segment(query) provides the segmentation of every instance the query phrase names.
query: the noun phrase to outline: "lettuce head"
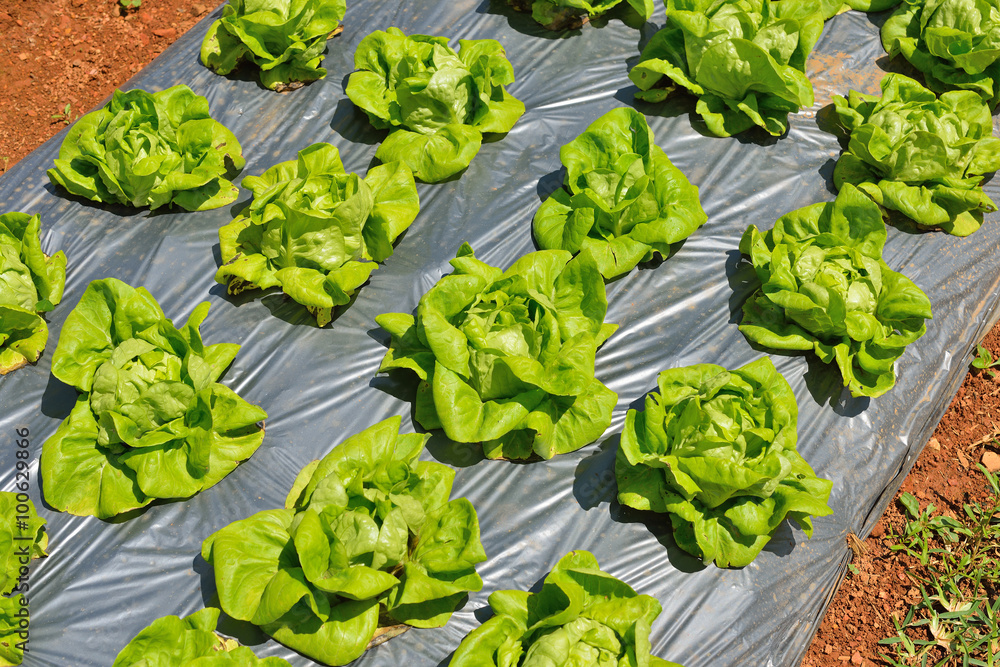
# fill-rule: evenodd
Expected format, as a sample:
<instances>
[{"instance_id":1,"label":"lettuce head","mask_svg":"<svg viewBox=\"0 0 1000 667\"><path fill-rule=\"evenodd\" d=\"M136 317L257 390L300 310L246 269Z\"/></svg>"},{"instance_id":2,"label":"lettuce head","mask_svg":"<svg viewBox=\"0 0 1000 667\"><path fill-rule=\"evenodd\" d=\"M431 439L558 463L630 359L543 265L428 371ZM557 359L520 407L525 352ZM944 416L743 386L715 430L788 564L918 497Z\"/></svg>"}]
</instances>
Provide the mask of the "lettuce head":
<instances>
[{"instance_id":1,"label":"lettuce head","mask_svg":"<svg viewBox=\"0 0 1000 667\"><path fill-rule=\"evenodd\" d=\"M508 5L519 11L531 13L533 19L547 29L554 31L579 28L591 19L600 16L625 2L644 19L649 20L655 11L654 0L505 0Z\"/></svg>"},{"instance_id":2,"label":"lettuce head","mask_svg":"<svg viewBox=\"0 0 1000 667\"><path fill-rule=\"evenodd\" d=\"M47 557L48 536L44 529L46 521L38 516L34 505L25 493L0 492L0 667L9 667L22 664L25 644L21 622L26 620L25 613L28 608L28 598L23 593L29 588L24 584L23 569L32 559ZM20 591L8 597L15 589Z\"/></svg>"}]
</instances>

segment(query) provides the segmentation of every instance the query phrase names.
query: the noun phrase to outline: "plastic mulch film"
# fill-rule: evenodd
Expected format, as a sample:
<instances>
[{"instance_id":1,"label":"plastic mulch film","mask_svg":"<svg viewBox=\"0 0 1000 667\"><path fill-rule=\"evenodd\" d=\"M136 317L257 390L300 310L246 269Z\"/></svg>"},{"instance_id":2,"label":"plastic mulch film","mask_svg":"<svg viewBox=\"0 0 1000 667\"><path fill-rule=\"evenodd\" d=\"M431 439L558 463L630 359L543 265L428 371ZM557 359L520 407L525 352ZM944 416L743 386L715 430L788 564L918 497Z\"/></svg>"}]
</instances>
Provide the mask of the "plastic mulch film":
<instances>
[{"instance_id":1,"label":"plastic mulch film","mask_svg":"<svg viewBox=\"0 0 1000 667\"><path fill-rule=\"evenodd\" d=\"M0 379L0 450L5 491L13 489L15 429L30 430L31 496L49 525L51 556L31 569L28 667L105 667L137 632L164 614L187 615L214 601L214 576L199 555L202 539L226 524L281 505L298 470L348 436L392 415L403 415L403 431L410 431L414 384L408 376L375 377L389 337L373 321L382 312L409 312L442 274L462 241L469 241L482 260L504 267L534 248L530 222L541 201L561 184L559 149L605 111L634 103L627 71L663 19L662 9L639 31L616 19L567 34L547 33L526 16L485 0L350 0L343 33L328 43L327 78L285 95L262 89L253 76L226 78L211 73L197 60L202 37L221 9L205 19L126 85L156 91L183 82L209 100L213 116L236 133L248 160L243 175L257 174L318 140L338 145L347 169L364 175L382 138L343 93L357 43L371 31L397 25L405 32L501 40L518 77L508 88L528 109L509 135L486 143L461 178L419 188L422 210L391 256L329 327L317 329L310 313L279 295L229 297L213 279L219 257L218 232L250 198L246 189L235 206L204 212L133 212L62 196L45 178L66 131L20 162L0 179L0 209L42 214L43 248L68 255L67 294L48 318L52 336L41 361ZM411 630L362 656L356 666L444 665L463 637L485 618L489 591L534 586L571 548L593 551L605 571L658 598L664 610L651 629L654 654L690 667L729 665L798 665L848 563L847 533L867 535L931 434L966 373L969 351L993 322L1000 289L1000 227L995 214L970 238L890 229L884 259L916 282L932 300L935 318L898 363L898 385L878 400L854 399L841 387L838 371L805 355L771 355L796 392L800 409L799 450L820 476L833 479L832 516L817 519L812 540L785 523L756 561L741 570L706 567L674 545L667 517L625 510L615 501L614 455L627 408L638 407L663 368L707 362L734 368L760 357L736 329L752 272L739 268L738 239L750 223L766 229L784 212L833 198L831 174L840 149L836 136L820 129L831 96L853 88L875 93L885 56L877 36L882 17L849 12L828 22L810 63L816 106L792 116L790 133L777 140L758 133L727 139L703 136L693 122L694 101L682 98L656 107L640 103L662 148L699 188L709 219L670 260L634 271L608 286L609 320L622 326L597 354L597 377L620 396L612 425L598 442L550 461L522 465L483 459L474 446L453 444L437 431L423 455L458 468L454 496L467 496L478 510L488 561L478 568L486 583L441 630ZM51 357L63 322L91 280L111 276L148 289L178 324L204 299L213 304L202 331L207 343L238 342L244 347L222 381L269 413L265 442L254 456L214 487L185 502L158 503L126 521L108 522L55 512L40 501L37 463L42 444L68 413L76 393L50 376ZM283 656L297 667L314 663L231 619L220 626L264 656Z\"/></svg>"}]
</instances>

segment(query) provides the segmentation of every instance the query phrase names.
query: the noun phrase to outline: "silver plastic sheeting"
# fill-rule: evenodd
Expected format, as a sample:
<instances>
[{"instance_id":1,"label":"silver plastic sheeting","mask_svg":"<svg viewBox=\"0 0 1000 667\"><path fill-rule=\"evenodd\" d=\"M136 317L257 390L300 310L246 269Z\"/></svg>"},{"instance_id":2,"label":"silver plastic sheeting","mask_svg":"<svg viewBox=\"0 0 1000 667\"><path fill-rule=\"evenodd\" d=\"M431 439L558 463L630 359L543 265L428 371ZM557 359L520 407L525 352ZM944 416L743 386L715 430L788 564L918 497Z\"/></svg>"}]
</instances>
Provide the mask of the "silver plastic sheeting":
<instances>
[{"instance_id":1,"label":"silver plastic sheeting","mask_svg":"<svg viewBox=\"0 0 1000 667\"><path fill-rule=\"evenodd\" d=\"M382 138L343 93L357 43L371 31L397 25L406 32L501 40L518 75L509 90L528 110L508 136L487 143L459 180L418 187L423 209L392 255L328 328L317 329L304 309L278 295L229 297L213 280L219 256L217 232L249 198L247 190L233 207L198 213L133 211L71 199L51 186L45 175L66 132L47 142L0 179L0 209L41 213L46 251L64 250L69 258L66 297L50 316L49 348L38 363L0 379L0 446L5 490L13 490L15 429L29 428L33 497L48 525L52 555L33 567L30 578L31 625L26 667L107 666L137 632L163 614L187 615L213 602L215 580L199 553L202 540L223 525L281 504L297 472L351 434L398 413L409 431L414 384L408 376L375 377L389 338L373 321L382 312L408 312L443 273L463 240L485 261L504 267L534 248L529 223L540 202L562 182L559 149L605 111L635 102L627 71L663 19L662 11L639 31L616 19L564 35L547 33L525 16L489 0L350 0L343 34L329 42L328 77L287 95L264 90L251 76L221 78L199 64L199 46L216 10L125 86L157 91L182 82L208 98L213 116L235 132L248 158L244 175L257 174L315 141L338 145L347 168L364 175ZM655 106L638 103L670 159L699 187L709 221L668 261L636 270L608 286L608 320L622 326L597 354L597 376L620 396L612 425L600 441L546 463L515 464L485 460L475 446L454 444L437 431L423 456L459 468L453 494L468 497L478 510L488 561L478 568L486 584L442 629L410 631L358 659L356 666L443 666L464 636L488 616L487 595L498 588L531 588L570 549L592 550L605 570L660 600L664 610L651 629L654 654L690 667L798 665L848 564L847 533L868 534L964 379L969 351L995 319L1000 287L1000 228L994 215L969 239L890 229L884 259L916 282L931 298L936 318L898 363L898 386L880 399L854 399L841 388L838 372L804 355L771 355L799 397L799 450L821 476L833 479L832 517L817 519L812 540L785 524L755 562L740 570L706 567L673 544L668 518L624 509L615 501L614 455L627 408L638 407L663 368L707 362L735 368L760 357L736 328L753 271L739 268L738 238L750 223L767 229L782 213L834 197L830 176L840 148L836 137L821 129L831 97L853 88L875 93L885 57L877 36L880 19L851 11L828 22L810 64L817 105L792 117L789 135L777 139L754 133L725 140L700 134L690 98ZM57 513L42 503L36 464L43 443L68 413L76 393L50 376L50 360L63 322L91 280L110 276L148 288L175 322L183 322L200 301L213 304L202 330L207 342L238 342L244 347L223 380L243 397L269 411L266 438L257 453L218 485L185 502L158 503L128 521L109 522ZM221 626L263 656L282 656L298 667L315 664L231 618Z\"/></svg>"}]
</instances>

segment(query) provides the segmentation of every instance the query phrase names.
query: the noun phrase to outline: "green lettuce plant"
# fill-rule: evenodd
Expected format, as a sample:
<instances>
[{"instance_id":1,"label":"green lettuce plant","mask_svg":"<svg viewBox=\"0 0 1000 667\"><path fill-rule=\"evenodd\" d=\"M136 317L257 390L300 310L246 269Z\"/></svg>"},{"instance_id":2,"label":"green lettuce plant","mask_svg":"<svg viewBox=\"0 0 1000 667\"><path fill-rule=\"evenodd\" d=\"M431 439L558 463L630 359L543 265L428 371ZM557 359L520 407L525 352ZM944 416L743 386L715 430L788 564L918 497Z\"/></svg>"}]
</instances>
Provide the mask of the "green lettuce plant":
<instances>
[{"instance_id":1,"label":"green lettuce plant","mask_svg":"<svg viewBox=\"0 0 1000 667\"><path fill-rule=\"evenodd\" d=\"M805 73L806 61L821 33L825 17L823 4L814 0L737 0L726 2L710 0L667 0L667 23L649 42L629 77L639 88L636 98L659 103L677 90L683 89L698 97L696 109L714 136L732 136L757 125L773 136L780 136L788 130L788 114L813 104L813 88Z\"/></svg>"},{"instance_id":2,"label":"green lettuce plant","mask_svg":"<svg viewBox=\"0 0 1000 667\"><path fill-rule=\"evenodd\" d=\"M201 61L205 66L221 75L229 74L245 61L257 68L262 85L273 90L291 90L326 76L326 70L320 66L328 39L337 33L346 10L346 0L230 0L224 7L222 16L211 25L201 46Z\"/></svg>"},{"instance_id":3,"label":"green lettuce plant","mask_svg":"<svg viewBox=\"0 0 1000 667\"><path fill-rule=\"evenodd\" d=\"M50 180L70 193L90 200L141 208L147 206L151 209L173 204L189 211L213 209L234 202L239 189L229 181L245 164L240 145L233 133L210 117L207 99L196 94L184 84L155 93L137 89L126 92L116 90L107 105L80 118L69 131L60 149L59 157L47 172Z\"/></svg>"},{"instance_id":4,"label":"green lettuce plant","mask_svg":"<svg viewBox=\"0 0 1000 667\"><path fill-rule=\"evenodd\" d=\"M515 590L501 590L491 593L488 601L495 615L469 634L455 652L449 667L546 667L557 665L624 667L681 667L650 654L649 628L661 611L660 603L651 596L638 594L624 582L602 571L592 553L581 550L567 553L545 578L543 585L537 593Z\"/></svg>"},{"instance_id":5,"label":"green lettuce plant","mask_svg":"<svg viewBox=\"0 0 1000 667\"><path fill-rule=\"evenodd\" d=\"M974 91L953 91L937 96L916 81L900 74L890 73L881 81L882 97L850 91L848 99L838 96L833 97L839 121L850 137L849 146L836 165L833 178L838 189L846 183L854 185L883 207L901 212L920 226L938 228L958 236L968 236L981 226L984 213L998 210L996 205L980 187L985 174L1000 169L1000 140L992 136L993 125L990 109Z\"/></svg>"},{"instance_id":6,"label":"green lettuce plant","mask_svg":"<svg viewBox=\"0 0 1000 667\"><path fill-rule=\"evenodd\" d=\"M907 346L926 333L925 319L933 317L928 297L907 277L890 269L881 257L887 234L878 205L850 184L844 184L835 202L810 205L782 216L766 234L751 225L740 240L740 252L750 258L761 285L743 305L743 320L739 328L751 342L778 350L813 350L823 363L836 363L845 384L854 396L878 397L895 385L894 365Z\"/></svg>"},{"instance_id":7,"label":"green lettuce plant","mask_svg":"<svg viewBox=\"0 0 1000 667\"><path fill-rule=\"evenodd\" d=\"M509 94L504 87L514 81L514 72L501 44L495 40L460 40L458 53L449 47L447 38L422 35L407 36L396 27L368 35L362 40L355 53L355 71L350 77L345 91L352 102L365 112L374 127L391 131L375 153L382 162L402 161L408 165L416 177L425 182L440 182L467 168L479 150L484 133L507 133L524 113L524 104Z\"/></svg>"},{"instance_id":8,"label":"green lettuce plant","mask_svg":"<svg viewBox=\"0 0 1000 667\"><path fill-rule=\"evenodd\" d=\"M505 0L508 5L521 12L530 12L533 19L547 29L554 31L579 28L591 19L602 15L613 8L622 4L622 0L546 0ZM653 0L623 0L645 20L650 19L655 11Z\"/></svg>"},{"instance_id":9,"label":"green lettuce plant","mask_svg":"<svg viewBox=\"0 0 1000 667\"><path fill-rule=\"evenodd\" d=\"M151 667L160 665L174 667L290 667L290 663L279 657L257 658L250 648L238 644L235 640L222 637L215 632L220 613L220 609L206 608L183 618L173 615L162 617L138 633L119 653L111 667Z\"/></svg>"},{"instance_id":10,"label":"green lettuce plant","mask_svg":"<svg viewBox=\"0 0 1000 667\"><path fill-rule=\"evenodd\" d=\"M893 14L881 27L881 40L890 57L901 55L914 67L923 73L927 87L938 93L956 89L975 91L992 109L1000 100L1000 4L995 0L904 0Z\"/></svg>"},{"instance_id":11,"label":"green lettuce plant","mask_svg":"<svg viewBox=\"0 0 1000 667\"><path fill-rule=\"evenodd\" d=\"M393 252L393 241L409 227L419 211L419 200L411 170L402 162L391 162L371 168L365 180L344 170L337 147L319 142L299 152L297 160L278 163L259 177L248 176L242 183L255 194L250 210L219 230L222 265L214 277L234 294L253 289L281 288L283 292L314 314L320 327L330 322L334 308L348 303L357 289L367 281L372 271Z\"/></svg>"},{"instance_id":12,"label":"green lettuce plant","mask_svg":"<svg viewBox=\"0 0 1000 667\"><path fill-rule=\"evenodd\" d=\"M32 559L47 557L48 536L44 529L46 521L38 516L34 505L28 498L26 493L0 492L0 595L0 667L9 667L21 664L28 637L28 599L22 594L27 591L23 574Z\"/></svg>"},{"instance_id":13,"label":"green lettuce plant","mask_svg":"<svg viewBox=\"0 0 1000 667\"><path fill-rule=\"evenodd\" d=\"M666 258L708 219L699 201L699 192L658 146L643 114L628 108L618 108L609 112L590 125L585 132L560 150L561 161L566 168L565 189L558 190L541 205L533 220L534 235L541 249L564 249L573 253L589 250L606 280L628 273L640 262L652 259L655 252Z\"/></svg>"},{"instance_id":14,"label":"green lettuce plant","mask_svg":"<svg viewBox=\"0 0 1000 667\"><path fill-rule=\"evenodd\" d=\"M40 314L49 311L61 301L65 284L66 256L61 250L50 257L43 253L40 242L40 217L18 212L0 214L0 375L4 375L38 360L48 340L48 326Z\"/></svg>"},{"instance_id":15,"label":"green lettuce plant","mask_svg":"<svg viewBox=\"0 0 1000 667\"><path fill-rule=\"evenodd\" d=\"M381 314L375 321L393 337L379 370L408 369L419 377L414 418L426 429L443 428L446 435L455 442L481 443L486 457L513 460L550 457L579 449L599 437L608 426L618 397L594 376L596 350L618 327L604 322L607 306L605 285L593 257L587 251L572 258L568 251L546 250L526 254L505 272L476 259L469 245L464 243L451 263L455 272L440 279L420 300L415 316L402 313Z\"/></svg>"},{"instance_id":16,"label":"green lettuce plant","mask_svg":"<svg viewBox=\"0 0 1000 667\"><path fill-rule=\"evenodd\" d=\"M341 666L359 657L369 647L412 627L427 628L443 626L469 593L483 587L474 565L487 560L480 541L478 520L474 507L464 498L449 500L455 472L442 464L417 460L429 435L399 434L400 417L389 418L347 439L321 460L308 464L295 480L284 509L264 511L225 527L205 539L201 555L213 566L222 609L232 617L254 623L278 641L321 663Z\"/></svg>"},{"instance_id":17,"label":"green lettuce plant","mask_svg":"<svg viewBox=\"0 0 1000 667\"><path fill-rule=\"evenodd\" d=\"M665 370L658 377L659 392L646 396L644 411L629 410L615 463L619 502L633 508L669 514L676 544L686 551L720 567L742 567L753 561L785 518L793 519L811 538L812 518L832 514L827 504L833 482L818 477L797 451L797 402L789 384L766 357L731 372L717 365L703 364Z\"/></svg>"},{"instance_id":18,"label":"green lettuce plant","mask_svg":"<svg viewBox=\"0 0 1000 667\"><path fill-rule=\"evenodd\" d=\"M45 500L57 510L106 519L146 505L158 498L187 498L217 483L255 452L263 440L265 412L217 381L240 350L237 344L204 345L198 328L208 313L209 303L197 305L184 327L177 329L145 288L135 288L110 277L90 283L76 308L68 315L52 360L52 375L81 392L71 413L43 445L40 466Z\"/></svg>"}]
</instances>

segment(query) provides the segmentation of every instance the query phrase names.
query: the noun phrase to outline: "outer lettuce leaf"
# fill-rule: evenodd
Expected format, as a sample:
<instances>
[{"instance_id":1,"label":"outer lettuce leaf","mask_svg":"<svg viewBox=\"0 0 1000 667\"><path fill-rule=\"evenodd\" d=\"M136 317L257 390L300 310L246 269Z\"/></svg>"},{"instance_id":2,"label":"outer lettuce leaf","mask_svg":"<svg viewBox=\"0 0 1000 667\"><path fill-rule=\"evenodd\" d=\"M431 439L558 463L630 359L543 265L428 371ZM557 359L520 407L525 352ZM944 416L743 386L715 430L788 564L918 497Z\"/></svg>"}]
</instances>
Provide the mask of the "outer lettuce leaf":
<instances>
[{"instance_id":1,"label":"outer lettuce leaf","mask_svg":"<svg viewBox=\"0 0 1000 667\"><path fill-rule=\"evenodd\" d=\"M650 655L650 625L662 611L656 598L638 594L628 585L600 570L597 560L589 551L571 551L561 559L546 578L540 592L534 593L512 590L495 591L488 599L495 615L466 637L455 652L449 667L548 667L552 665L578 665L646 667L681 667L677 664Z\"/></svg>"},{"instance_id":2,"label":"outer lettuce leaf","mask_svg":"<svg viewBox=\"0 0 1000 667\"><path fill-rule=\"evenodd\" d=\"M270 89L281 91L294 89L314 80L325 78L326 70L320 66L328 39L336 33L346 11L346 0L229 0L221 17L211 25L201 46L201 62L220 75L227 75L245 60L258 68L261 84Z\"/></svg>"},{"instance_id":3,"label":"outer lettuce leaf","mask_svg":"<svg viewBox=\"0 0 1000 667\"><path fill-rule=\"evenodd\" d=\"M992 119L989 107L973 91L953 91L937 96L914 80L900 74L890 73L882 81L882 97L876 97L851 91L848 99L835 95L834 100L840 123L850 136L850 144L835 167L834 180L838 188L850 182L883 207L901 212L920 226L938 228L959 236L968 236L981 226L984 212L997 211L997 206L984 192L981 186L984 174L1000 169L1000 140L992 136Z\"/></svg>"},{"instance_id":4,"label":"outer lettuce leaf","mask_svg":"<svg viewBox=\"0 0 1000 667\"><path fill-rule=\"evenodd\" d=\"M141 667L167 665L174 667L290 667L290 663L278 657L257 658L249 648L240 646L235 640L223 638L214 632L220 613L219 609L205 608L182 619L173 615L162 617L140 632L119 653L112 667Z\"/></svg>"},{"instance_id":5,"label":"outer lettuce leaf","mask_svg":"<svg viewBox=\"0 0 1000 667\"><path fill-rule=\"evenodd\" d=\"M454 442L481 443L487 457L515 460L538 456L545 459L578 449L599 437L608 426L618 396L594 377L595 352L618 326L604 323L607 306L604 282L589 251L572 258L568 251L544 250L524 256L505 272L477 260L466 243L451 262L455 272L443 278L420 299L416 317L400 313L382 314L375 319L393 337L379 370L410 369L421 379L416 404L416 420L426 429L441 428Z\"/></svg>"},{"instance_id":6,"label":"outer lettuce leaf","mask_svg":"<svg viewBox=\"0 0 1000 667\"><path fill-rule=\"evenodd\" d=\"M61 250L50 257L42 252L39 235L40 229L40 217L18 212L11 212L0 215L0 376L38 360L47 342L48 326L39 313L49 311L61 301L65 282L66 256Z\"/></svg>"},{"instance_id":7,"label":"outer lettuce leaf","mask_svg":"<svg viewBox=\"0 0 1000 667\"><path fill-rule=\"evenodd\" d=\"M157 498L186 498L212 486L252 455L263 441L265 411L248 403L218 381L240 348L234 344L204 345L198 330L208 311L209 303L198 305L183 328L178 329L167 319L153 297L143 288L135 289L114 278L91 282L74 311L67 317L53 358L52 373L57 378L81 392L69 416L43 445L40 464L45 500L55 508L75 514L107 518L144 506Z\"/></svg>"},{"instance_id":8,"label":"outer lettuce leaf","mask_svg":"<svg viewBox=\"0 0 1000 667\"><path fill-rule=\"evenodd\" d=\"M923 73L928 87L938 93L954 90L967 90L975 92L993 109L1000 100L1000 3L996 0L905 0L883 25L881 31L882 43L891 58L901 54L911 65Z\"/></svg>"},{"instance_id":9,"label":"outer lettuce leaf","mask_svg":"<svg viewBox=\"0 0 1000 667\"><path fill-rule=\"evenodd\" d=\"M46 557L48 537L44 529L46 521L38 516L33 503L25 495L12 492L0 492L0 594L6 595L17 589L20 583L20 568L26 566L32 559ZM28 600L22 593L9 597L0 596L0 667L19 665L23 660L23 643L26 639L21 622L28 619ZM26 506L26 511L18 510L19 505ZM23 501L17 500L19 495L23 496Z\"/></svg>"},{"instance_id":10,"label":"outer lettuce leaf","mask_svg":"<svg viewBox=\"0 0 1000 667\"><path fill-rule=\"evenodd\" d=\"M375 154L383 163L403 161L421 181L440 182L466 169L479 150L483 133L507 133L524 112L524 105L504 89L514 81L514 72L501 44L495 40L459 40L460 49L457 53L449 47L447 38L422 35L407 36L396 27L368 35L358 46L355 55L356 72L350 75L346 91L353 103L365 112L375 128L392 130Z\"/></svg>"},{"instance_id":11,"label":"outer lettuce leaf","mask_svg":"<svg viewBox=\"0 0 1000 667\"><path fill-rule=\"evenodd\" d=\"M561 149L560 158L567 171L564 190L559 190L544 202L534 217L533 228L535 237L542 249L561 249L576 253L586 248L592 253L604 278L609 279L625 274L640 262L652 259L655 252L666 258L707 219L699 200L698 191L657 145L643 115L631 109L619 108L609 112L590 125L584 133Z\"/></svg>"},{"instance_id":12,"label":"outer lettuce leaf","mask_svg":"<svg viewBox=\"0 0 1000 667\"><path fill-rule=\"evenodd\" d=\"M506 0L508 5L519 11L531 13L533 19L547 29L554 31L579 28L593 18L601 15L613 8L622 4L623 0L595 0L591 2L584 0ZM625 0L643 19L650 20L655 10L653 0Z\"/></svg>"},{"instance_id":13,"label":"outer lettuce leaf","mask_svg":"<svg viewBox=\"0 0 1000 667\"><path fill-rule=\"evenodd\" d=\"M396 624L425 628L443 626L468 593L483 588L474 566L487 559L480 542L477 513L466 499L449 499L455 471L440 464L417 460L429 435L399 434L400 417L391 418L347 439L324 458L305 467L293 484L284 509L265 511L221 529L205 540L201 554L214 568L222 608L233 617L255 623L275 639L324 664L343 665L359 657L378 635L394 636L406 628Z\"/></svg>"},{"instance_id":14,"label":"outer lettuce leaf","mask_svg":"<svg viewBox=\"0 0 1000 667\"><path fill-rule=\"evenodd\" d=\"M300 151L297 160L276 164L259 177L249 176L242 183L256 196L248 211L219 230L222 265L214 277L234 294L250 289L281 288L287 295L313 312L320 327L331 321L333 308L347 304L357 289L368 280L370 273L393 252L393 242L409 227L419 211L419 201L412 173L404 163L392 162L371 168L365 180L344 170L337 147L320 142Z\"/></svg>"},{"instance_id":15,"label":"outer lettuce leaf","mask_svg":"<svg viewBox=\"0 0 1000 667\"><path fill-rule=\"evenodd\" d=\"M664 370L658 377L659 392L647 395L644 412L629 410L616 461L619 502L638 509L669 513L676 542L682 549L722 567L742 567L753 561L785 518L794 519L809 537L812 533L811 517L832 514L827 504L833 482L819 478L796 451L797 405L791 388L766 357L733 371L707 364Z\"/></svg>"},{"instance_id":16,"label":"outer lettuce leaf","mask_svg":"<svg viewBox=\"0 0 1000 667\"><path fill-rule=\"evenodd\" d=\"M827 8L823 0L735 0L727 3L710 0L667 0L667 24L649 42L629 77L641 89L635 97L651 102L660 102L676 90L683 89L698 97L697 110L707 124L709 132L718 136L732 136L757 125L774 136L780 136L788 130L788 113L813 105L813 88L805 73L806 61L821 33Z\"/></svg>"},{"instance_id":17,"label":"outer lettuce leaf","mask_svg":"<svg viewBox=\"0 0 1000 667\"><path fill-rule=\"evenodd\" d=\"M813 350L824 364L835 362L851 395L877 397L894 387L894 364L908 345L926 333L924 320L932 317L930 301L911 280L889 268L881 257L887 234L878 205L850 184L844 184L835 202L812 205L784 215L766 234L751 225L741 239L740 252L750 258L762 286L743 305L743 321L739 328L750 341L766 347L788 350Z\"/></svg>"},{"instance_id":18,"label":"outer lettuce leaf","mask_svg":"<svg viewBox=\"0 0 1000 667\"><path fill-rule=\"evenodd\" d=\"M108 105L80 118L66 136L54 165L47 173L51 181L75 195L91 200L154 209L174 203L187 211L214 209L234 202L239 189L229 181L245 164L240 145L233 133L210 117L207 99L196 94L184 84L152 94L142 90L115 91Z\"/></svg>"}]
</instances>

